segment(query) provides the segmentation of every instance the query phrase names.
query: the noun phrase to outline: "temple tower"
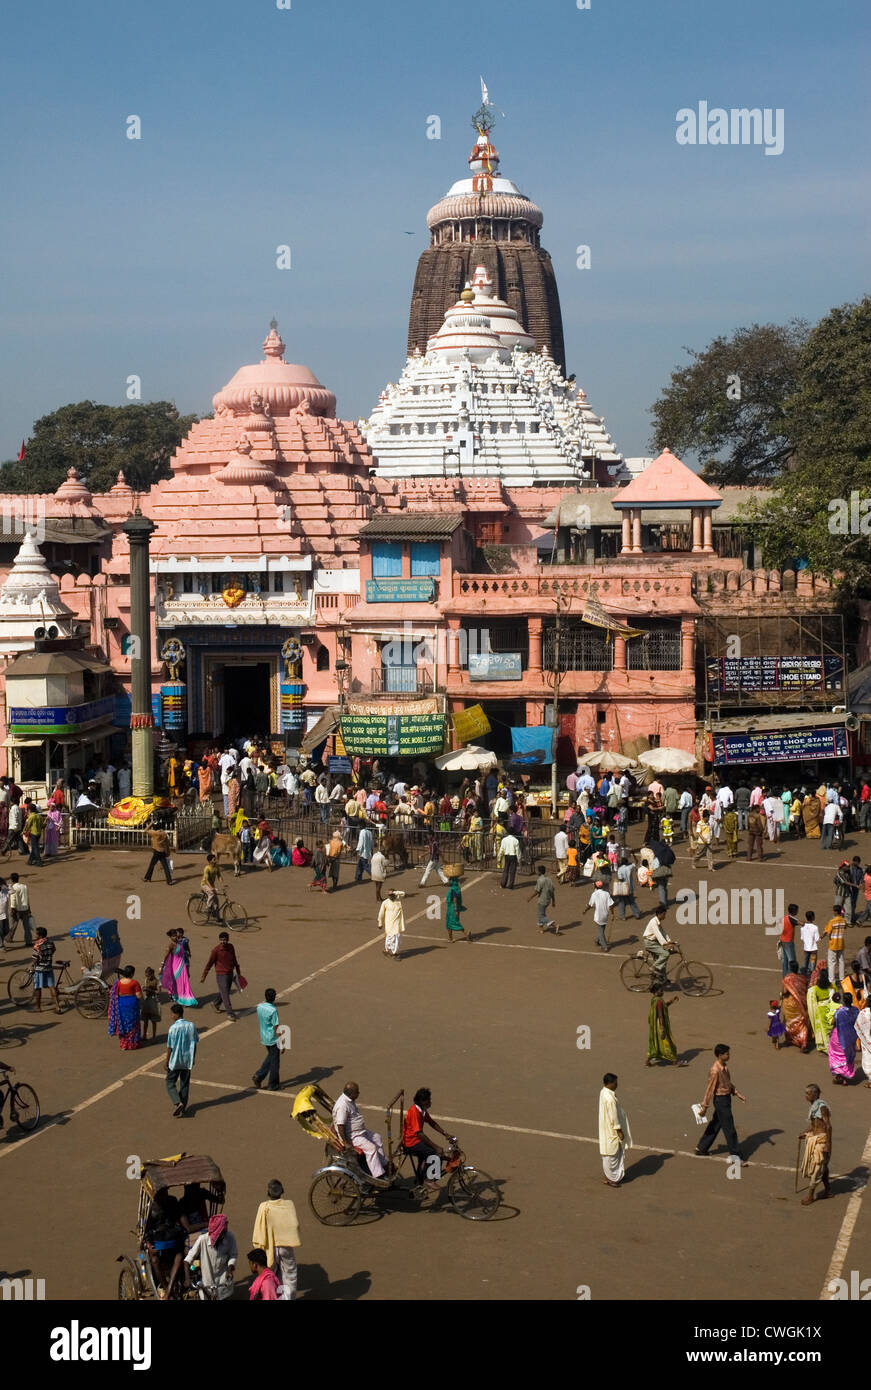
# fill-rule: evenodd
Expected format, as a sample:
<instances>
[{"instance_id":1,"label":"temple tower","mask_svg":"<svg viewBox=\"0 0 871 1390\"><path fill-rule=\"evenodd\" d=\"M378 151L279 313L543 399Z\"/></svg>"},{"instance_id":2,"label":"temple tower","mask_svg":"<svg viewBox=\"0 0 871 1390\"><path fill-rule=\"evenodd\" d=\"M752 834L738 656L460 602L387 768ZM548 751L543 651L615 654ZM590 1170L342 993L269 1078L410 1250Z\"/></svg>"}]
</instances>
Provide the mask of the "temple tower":
<instances>
[{"instance_id":1,"label":"temple tower","mask_svg":"<svg viewBox=\"0 0 871 1390\"><path fill-rule=\"evenodd\" d=\"M565 352L559 298L550 254L539 245L543 212L510 181L499 173L499 156L490 139L494 116L491 105L484 103L472 121L478 135L468 160L470 177L457 181L426 216L432 242L419 259L414 284L409 321L408 352L426 352L427 341L440 330L447 307L456 301L477 265L485 266L495 296L507 302L534 339L538 350L547 347L554 362L565 371Z\"/></svg>"}]
</instances>

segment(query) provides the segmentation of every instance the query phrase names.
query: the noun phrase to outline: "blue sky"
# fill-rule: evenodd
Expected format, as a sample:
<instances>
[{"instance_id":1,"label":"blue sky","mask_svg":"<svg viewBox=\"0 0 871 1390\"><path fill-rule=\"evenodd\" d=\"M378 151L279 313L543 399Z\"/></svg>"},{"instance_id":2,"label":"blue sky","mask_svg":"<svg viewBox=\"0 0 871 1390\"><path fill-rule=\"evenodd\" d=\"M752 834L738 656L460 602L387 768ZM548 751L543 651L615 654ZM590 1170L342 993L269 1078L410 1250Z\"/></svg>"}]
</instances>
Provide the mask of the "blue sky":
<instances>
[{"instance_id":1,"label":"blue sky","mask_svg":"<svg viewBox=\"0 0 871 1390\"><path fill-rule=\"evenodd\" d=\"M867 78L871 25L865 0L736 0L721 6L693 0L594 0L582 11L573 0L371 1L297 0L281 11L273 0L152 0L142 5L104 0L74 6L45 1L6 12L2 63L3 325L0 365L0 458L13 457L36 417L79 398L124 404L127 376L140 375L144 399L174 398L182 411L203 411L240 364L257 360L270 317L277 315L289 360L305 362L336 395L344 419L368 414L382 387L402 370L415 261L428 242L425 213L466 170L481 72L504 115L494 132L503 170L544 210L543 242L553 257L562 303L569 363L624 454L647 452L650 407L684 352L749 323L816 317L865 293L869 211ZM681 147L675 142L676 111L703 101L716 105L784 108L785 150L773 158L758 147ZM275 247L288 243L293 268L276 269ZM142 140L125 138L127 116L141 117ZM442 139L426 139L427 116L441 116ZM592 268L577 270L575 248L590 245Z\"/></svg>"}]
</instances>

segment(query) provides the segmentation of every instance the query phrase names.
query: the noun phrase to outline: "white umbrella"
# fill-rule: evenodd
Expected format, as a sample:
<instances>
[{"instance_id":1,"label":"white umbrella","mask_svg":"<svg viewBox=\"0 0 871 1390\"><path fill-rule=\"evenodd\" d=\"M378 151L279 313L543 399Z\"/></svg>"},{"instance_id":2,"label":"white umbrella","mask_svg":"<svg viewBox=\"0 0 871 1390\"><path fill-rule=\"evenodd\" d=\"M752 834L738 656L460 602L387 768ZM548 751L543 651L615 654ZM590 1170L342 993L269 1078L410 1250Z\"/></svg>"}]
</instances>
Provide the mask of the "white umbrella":
<instances>
[{"instance_id":1,"label":"white umbrella","mask_svg":"<svg viewBox=\"0 0 871 1390\"><path fill-rule=\"evenodd\" d=\"M681 749L666 747L659 747L639 754L638 763L658 773L684 773L697 770L697 761L695 757Z\"/></svg>"},{"instance_id":2,"label":"white umbrella","mask_svg":"<svg viewBox=\"0 0 871 1390\"><path fill-rule=\"evenodd\" d=\"M441 770L451 772L459 772L482 771L495 766L497 762L496 754L479 746L473 745L468 745L455 751L441 755L435 759L435 766Z\"/></svg>"},{"instance_id":3,"label":"white umbrella","mask_svg":"<svg viewBox=\"0 0 871 1390\"><path fill-rule=\"evenodd\" d=\"M607 750L600 750L588 755L582 755L582 761L591 767L596 767L603 771L625 770L634 764L635 759Z\"/></svg>"}]
</instances>

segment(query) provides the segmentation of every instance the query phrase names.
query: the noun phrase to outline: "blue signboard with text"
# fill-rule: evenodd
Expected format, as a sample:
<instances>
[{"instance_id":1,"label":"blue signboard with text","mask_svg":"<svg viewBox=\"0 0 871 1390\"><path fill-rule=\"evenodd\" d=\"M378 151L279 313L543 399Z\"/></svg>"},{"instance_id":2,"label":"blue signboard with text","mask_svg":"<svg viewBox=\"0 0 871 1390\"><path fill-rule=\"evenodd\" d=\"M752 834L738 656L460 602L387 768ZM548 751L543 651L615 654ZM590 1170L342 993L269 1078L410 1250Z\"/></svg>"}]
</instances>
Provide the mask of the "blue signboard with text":
<instances>
[{"instance_id":1,"label":"blue signboard with text","mask_svg":"<svg viewBox=\"0 0 871 1390\"><path fill-rule=\"evenodd\" d=\"M520 653L496 653L492 651L476 655L468 654L468 673L470 681L513 681L522 679L522 659Z\"/></svg>"},{"instance_id":2,"label":"blue signboard with text","mask_svg":"<svg viewBox=\"0 0 871 1390\"><path fill-rule=\"evenodd\" d=\"M415 579L391 578L376 578L366 582L366 603L393 602L427 602L433 599L435 591L435 580L429 576Z\"/></svg>"},{"instance_id":3,"label":"blue signboard with text","mask_svg":"<svg viewBox=\"0 0 871 1390\"><path fill-rule=\"evenodd\" d=\"M747 763L761 763L826 758L846 758L848 754L847 732L844 726L798 730L759 736L749 734L717 735L713 736L714 765Z\"/></svg>"}]
</instances>

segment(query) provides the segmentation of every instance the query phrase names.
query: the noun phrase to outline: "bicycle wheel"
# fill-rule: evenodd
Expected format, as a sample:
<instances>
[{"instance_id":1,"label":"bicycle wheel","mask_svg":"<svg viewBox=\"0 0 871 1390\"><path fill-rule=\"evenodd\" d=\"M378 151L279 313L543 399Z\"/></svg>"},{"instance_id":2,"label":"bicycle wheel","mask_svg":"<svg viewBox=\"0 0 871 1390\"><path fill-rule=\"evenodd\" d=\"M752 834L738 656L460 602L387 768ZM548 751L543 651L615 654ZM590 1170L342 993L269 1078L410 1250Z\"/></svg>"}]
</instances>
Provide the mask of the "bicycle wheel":
<instances>
[{"instance_id":1,"label":"bicycle wheel","mask_svg":"<svg viewBox=\"0 0 871 1390\"><path fill-rule=\"evenodd\" d=\"M33 972L26 967L13 972L7 983L7 991L9 999L17 1006L21 1006L29 1002L33 994Z\"/></svg>"},{"instance_id":2,"label":"bicycle wheel","mask_svg":"<svg viewBox=\"0 0 871 1390\"><path fill-rule=\"evenodd\" d=\"M226 898L221 909L221 918L224 926L232 930L245 930L248 925L248 916L241 904Z\"/></svg>"},{"instance_id":3,"label":"bicycle wheel","mask_svg":"<svg viewBox=\"0 0 871 1390\"><path fill-rule=\"evenodd\" d=\"M209 909L204 894L200 892L191 895L187 902L187 914L190 920L194 925L203 926L209 922Z\"/></svg>"},{"instance_id":4,"label":"bicycle wheel","mask_svg":"<svg viewBox=\"0 0 871 1390\"><path fill-rule=\"evenodd\" d=\"M333 1226L351 1225L356 1218L362 1205L363 1195L360 1185L348 1174L327 1171L316 1178L309 1191L309 1204L312 1212L322 1225Z\"/></svg>"},{"instance_id":5,"label":"bicycle wheel","mask_svg":"<svg viewBox=\"0 0 871 1390\"><path fill-rule=\"evenodd\" d=\"M451 1176L447 1187L448 1196L455 1210L465 1219L477 1221L489 1220L497 1211L501 1202L501 1195L498 1185L490 1175L472 1165L465 1164Z\"/></svg>"},{"instance_id":6,"label":"bicycle wheel","mask_svg":"<svg viewBox=\"0 0 871 1390\"><path fill-rule=\"evenodd\" d=\"M74 994L74 1002L77 1010L84 1017L91 1019L97 1018L107 1015L110 990L102 980L93 977L83 981Z\"/></svg>"},{"instance_id":7,"label":"bicycle wheel","mask_svg":"<svg viewBox=\"0 0 871 1390\"><path fill-rule=\"evenodd\" d=\"M27 1084L19 1083L12 1088L10 1113L12 1118L22 1130L29 1132L37 1128L40 1117L40 1107L38 1097L34 1089Z\"/></svg>"},{"instance_id":8,"label":"bicycle wheel","mask_svg":"<svg viewBox=\"0 0 871 1390\"><path fill-rule=\"evenodd\" d=\"M653 977L652 967L646 958L634 955L624 961L620 970L621 981L627 989L633 992L649 992Z\"/></svg>"},{"instance_id":9,"label":"bicycle wheel","mask_svg":"<svg viewBox=\"0 0 871 1390\"><path fill-rule=\"evenodd\" d=\"M713 981L712 972L708 966L702 963L694 961L682 961L680 970L677 978L677 982L682 991L691 996L698 997L707 994L712 987Z\"/></svg>"}]
</instances>

